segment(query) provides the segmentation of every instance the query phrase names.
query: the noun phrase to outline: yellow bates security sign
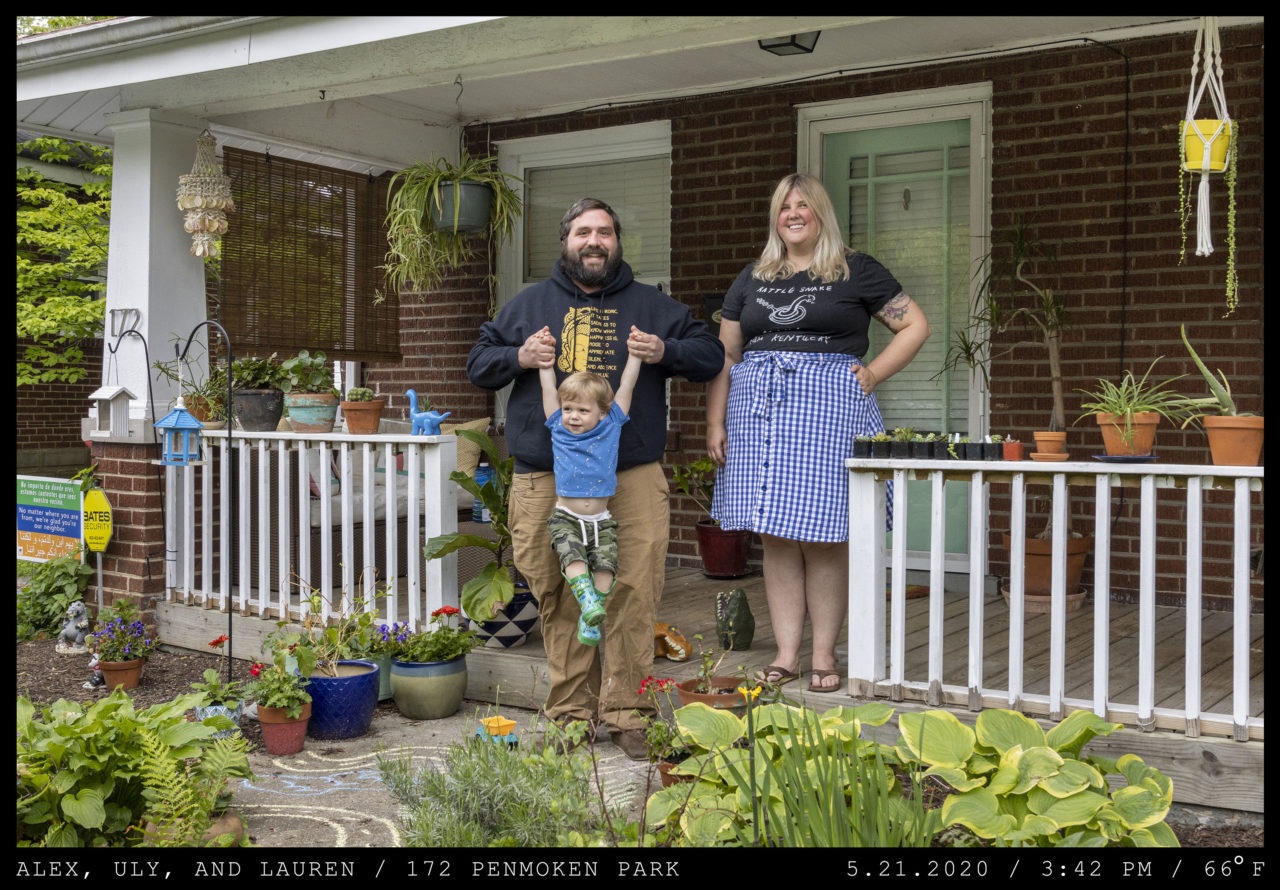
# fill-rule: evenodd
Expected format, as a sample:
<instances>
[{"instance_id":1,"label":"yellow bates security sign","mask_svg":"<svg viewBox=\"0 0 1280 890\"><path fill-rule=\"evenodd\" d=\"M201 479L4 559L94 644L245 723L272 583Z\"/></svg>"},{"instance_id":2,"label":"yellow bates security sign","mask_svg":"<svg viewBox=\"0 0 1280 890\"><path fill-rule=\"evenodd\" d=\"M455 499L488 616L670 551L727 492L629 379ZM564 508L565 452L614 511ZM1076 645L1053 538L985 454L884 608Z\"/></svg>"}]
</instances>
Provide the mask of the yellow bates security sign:
<instances>
[{"instance_id":1,"label":"yellow bates security sign","mask_svg":"<svg viewBox=\"0 0 1280 890\"><path fill-rule=\"evenodd\" d=\"M83 524L84 540L91 551L98 552L105 550L112 533L112 516L111 507L104 491L94 488L84 494L83 509Z\"/></svg>"}]
</instances>

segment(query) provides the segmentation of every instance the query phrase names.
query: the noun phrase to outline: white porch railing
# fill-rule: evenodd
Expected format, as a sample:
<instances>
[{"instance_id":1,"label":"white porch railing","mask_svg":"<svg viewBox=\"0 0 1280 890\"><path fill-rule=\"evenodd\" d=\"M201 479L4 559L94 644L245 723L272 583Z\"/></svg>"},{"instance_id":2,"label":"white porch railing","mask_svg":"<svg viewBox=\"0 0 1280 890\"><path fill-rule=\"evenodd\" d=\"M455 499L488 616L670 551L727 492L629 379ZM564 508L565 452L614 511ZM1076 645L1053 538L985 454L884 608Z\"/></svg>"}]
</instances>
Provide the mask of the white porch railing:
<instances>
[{"instance_id":1,"label":"white porch railing","mask_svg":"<svg viewBox=\"0 0 1280 890\"><path fill-rule=\"evenodd\" d=\"M850 459L849 468L851 528L868 530L850 537L849 685L853 695L966 707L973 712L989 707L1008 708L1058 722L1070 710L1089 709L1107 719L1144 730L1175 729L1188 736L1229 735L1238 741L1263 737L1261 694L1250 708L1251 621L1259 625L1261 616L1250 616L1251 525L1263 491L1263 468L1076 462L1053 463L883 459ZM1217 488L1231 492L1232 603L1230 713L1203 711L1201 696L1203 685L1202 596L1206 493ZM1052 488L1053 568L1046 693L1032 694L1023 685L1031 661L1044 662L1045 651L1026 651L1023 566L1029 482ZM907 534L893 535L889 546L883 521L867 522L867 517L885 517L887 480L893 480L893 526L905 530L909 513L908 479L930 482L928 649L925 667L908 677L906 645ZM1091 658L1089 664L1067 660L1066 537L1069 532L1068 493L1072 486L1093 485L1095 507ZM1009 486L1011 537L1007 673L1001 687L989 686L984 676L984 630L995 608L986 602L990 486L994 481ZM1135 486L1139 493L1137 660L1121 666L1114 652L1111 588L1112 517L1117 493L1131 495ZM944 529L946 480L969 486L967 634L946 633L944 614ZM1156 541L1171 538L1185 541L1185 613L1166 627L1156 616ZM1182 659L1185 686L1179 707L1156 707L1157 671L1169 671L1170 649ZM942 669L948 645L968 648L962 680ZM1181 509L1171 510L1168 496L1157 505L1157 490L1185 491ZM1116 673L1131 678L1137 678L1120 691ZM1067 691L1084 688L1087 696L1068 697ZM886 567L892 595L886 603ZM1158 646L1167 664L1157 664Z\"/></svg>"},{"instance_id":2,"label":"white porch railing","mask_svg":"<svg viewBox=\"0 0 1280 890\"><path fill-rule=\"evenodd\" d=\"M315 589L325 593L326 611L348 612L358 596L389 621L406 621L417 630L440 605L457 605L457 555L425 562L420 553L427 537L457 531L456 484L448 478L456 463L456 438L452 435L433 436L266 433L220 430L202 433L202 464L165 468L166 600L226 610L266 618L300 618L300 596ZM399 614L401 598L393 594L375 601L374 591L407 591L407 614Z\"/></svg>"}]
</instances>

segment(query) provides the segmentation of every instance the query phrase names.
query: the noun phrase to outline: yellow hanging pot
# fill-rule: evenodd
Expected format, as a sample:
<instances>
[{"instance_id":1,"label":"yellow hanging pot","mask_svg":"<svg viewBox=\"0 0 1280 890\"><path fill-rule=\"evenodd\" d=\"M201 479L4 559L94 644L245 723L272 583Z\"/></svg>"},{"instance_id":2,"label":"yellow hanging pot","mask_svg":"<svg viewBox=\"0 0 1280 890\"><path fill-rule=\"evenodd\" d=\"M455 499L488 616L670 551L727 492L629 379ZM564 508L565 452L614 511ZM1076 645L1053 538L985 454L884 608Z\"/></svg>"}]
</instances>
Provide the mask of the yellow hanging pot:
<instances>
[{"instance_id":1,"label":"yellow hanging pot","mask_svg":"<svg viewBox=\"0 0 1280 890\"><path fill-rule=\"evenodd\" d=\"M1233 127L1231 120L1205 120L1182 121L1184 161L1184 170L1188 172L1223 172L1227 164Z\"/></svg>"}]
</instances>

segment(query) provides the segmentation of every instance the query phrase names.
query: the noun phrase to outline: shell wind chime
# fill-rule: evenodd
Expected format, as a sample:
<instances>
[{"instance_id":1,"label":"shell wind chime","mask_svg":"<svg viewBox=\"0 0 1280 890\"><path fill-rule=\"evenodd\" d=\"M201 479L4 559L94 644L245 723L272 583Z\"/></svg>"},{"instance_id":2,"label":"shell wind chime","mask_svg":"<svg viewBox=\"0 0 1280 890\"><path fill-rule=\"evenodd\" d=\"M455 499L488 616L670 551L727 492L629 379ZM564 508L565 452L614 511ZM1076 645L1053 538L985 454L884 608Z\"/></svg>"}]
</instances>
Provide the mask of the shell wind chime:
<instances>
[{"instance_id":1,"label":"shell wind chime","mask_svg":"<svg viewBox=\"0 0 1280 890\"><path fill-rule=\"evenodd\" d=\"M1228 190L1228 250L1226 296L1229 315L1235 309L1237 300L1237 276L1235 264L1235 202L1236 168L1239 139L1238 125L1230 118L1225 99L1221 47L1216 16L1201 17L1191 63L1191 82L1185 114L1179 128L1181 159L1179 175L1183 250L1180 262L1185 258L1186 228L1190 213L1190 200L1185 176L1200 173L1196 197L1196 256L1207 257L1214 253L1210 213L1210 174L1225 174ZM1198 109L1207 92L1212 105L1214 117L1197 119Z\"/></svg>"},{"instance_id":2,"label":"shell wind chime","mask_svg":"<svg viewBox=\"0 0 1280 890\"><path fill-rule=\"evenodd\" d=\"M227 212L234 210L229 177L224 175L215 158L216 139L206 128L198 138L195 162L190 174L180 175L177 193L177 207L185 213L184 230L192 235L191 254L198 257L217 257L220 252L220 237L228 231Z\"/></svg>"}]
</instances>

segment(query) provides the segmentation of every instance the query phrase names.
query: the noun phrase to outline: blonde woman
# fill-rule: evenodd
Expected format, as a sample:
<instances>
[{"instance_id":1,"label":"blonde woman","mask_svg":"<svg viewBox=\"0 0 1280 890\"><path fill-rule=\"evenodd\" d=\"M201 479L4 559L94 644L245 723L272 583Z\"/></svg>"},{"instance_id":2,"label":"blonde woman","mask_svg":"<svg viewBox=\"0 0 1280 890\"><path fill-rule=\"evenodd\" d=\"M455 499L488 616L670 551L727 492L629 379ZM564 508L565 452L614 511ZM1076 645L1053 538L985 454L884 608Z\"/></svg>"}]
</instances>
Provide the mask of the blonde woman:
<instances>
[{"instance_id":1,"label":"blonde woman","mask_svg":"<svg viewBox=\"0 0 1280 890\"><path fill-rule=\"evenodd\" d=\"M708 453L720 466L711 514L726 529L750 529L761 536L767 602L777 644L776 658L757 677L771 683L785 683L801 675L800 650L806 617L812 626L813 652L808 689L827 693L841 687L834 649L847 612L849 518L845 458L851 456L853 436L885 429L873 392L877 385L902 370L915 356L931 332L924 313L883 265L844 244L829 196L818 179L799 172L781 179L770 201L768 240L759 258L742 271L724 297L720 333L726 364L708 392ZM872 318L895 335L873 359L865 360Z\"/></svg>"}]
</instances>

